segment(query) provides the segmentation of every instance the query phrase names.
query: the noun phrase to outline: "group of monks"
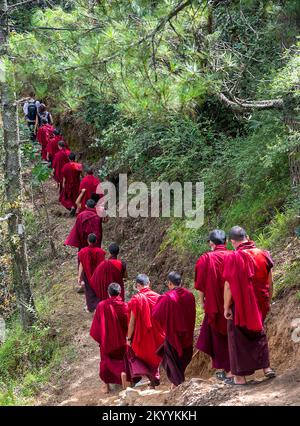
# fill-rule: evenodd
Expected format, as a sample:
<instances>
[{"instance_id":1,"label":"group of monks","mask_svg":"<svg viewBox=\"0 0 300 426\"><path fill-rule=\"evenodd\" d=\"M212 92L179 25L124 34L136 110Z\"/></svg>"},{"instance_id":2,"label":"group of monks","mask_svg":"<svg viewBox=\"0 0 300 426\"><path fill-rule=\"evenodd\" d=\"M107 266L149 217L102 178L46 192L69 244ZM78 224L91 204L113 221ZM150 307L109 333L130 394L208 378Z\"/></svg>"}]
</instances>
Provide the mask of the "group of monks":
<instances>
[{"instance_id":1,"label":"group of monks","mask_svg":"<svg viewBox=\"0 0 300 426\"><path fill-rule=\"evenodd\" d=\"M174 271L169 273L167 281L168 292L161 295L152 290L149 277L145 274L139 274L135 279L135 293L126 304L124 282L127 277L126 263L118 258L119 248L115 243L110 244L108 258L105 260L106 253L97 243L96 235L92 233L87 236L88 246L78 252L79 269L78 282L84 284L88 311L95 312L90 333L100 346L100 377L105 384L105 392L109 391L109 384L121 384L124 388L136 385L146 377L151 388L160 385L160 376L159 367L164 368L173 388L185 381L185 371L193 356L196 310L196 301L193 293L184 287L179 273ZM270 301L272 297L272 272L273 262L268 252L257 248L247 235L243 228L236 226L229 231L229 238L234 250L226 250L226 233L221 230L215 230L210 233L208 242L211 250L201 256L195 266L195 289L199 291L204 317L195 348L209 355L212 359L212 367L218 370L215 377L229 385L247 385L246 376L252 375L257 370L262 370L267 378L275 377L275 372L270 366L267 337L264 331L264 321L270 308Z\"/></svg>"},{"instance_id":2,"label":"group of monks","mask_svg":"<svg viewBox=\"0 0 300 426\"><path fill-rule=\"evenodd\" d=\"M102 248L102 224L106 219L99 215L96 207L101 197L100 182L94 175L91 168L86 168L86 176L82 178L83 168L58 132L50 124L42 123L37 136L42 148L41 155L53 167L53 176L58 184L60 202L76 220L64 244L78 248L78 292L84 292L86 297L86 310L94 314L90 334L100 346L100 377L105 385L104 392L109 392L110 385L135 386L147 380L150 388L160 385L160 367L164 368L173 388L185 381L185 371L193 356L195 332L196 302L193 292L184 287L181 275L175 271L169 272L167 282L168 291L161 295L152 290L149 277L142 272L135 279L135 293L129 301L125 301L125 281L128 277L126 264L119 256L119 246L115 243L110 243L107 254ZM247 385L246 376L250 376L257 370L263 370L265 377L272 378L276 373L270 366L267 338L264 329L264 322L269 311L272 294L272 271L273 263L269 253L256 247L243 228L236 226L229 231L229 238L234 250L227 249L226 233L220 229L210 232L208 242L210 249L199 258L195 266L195 289L199 291L200 304L204 314L199 336L196 342L196 349L209 355L212 360L212 367L217 369L216 377L229 385Z\"/></svg>"}]
</instances>

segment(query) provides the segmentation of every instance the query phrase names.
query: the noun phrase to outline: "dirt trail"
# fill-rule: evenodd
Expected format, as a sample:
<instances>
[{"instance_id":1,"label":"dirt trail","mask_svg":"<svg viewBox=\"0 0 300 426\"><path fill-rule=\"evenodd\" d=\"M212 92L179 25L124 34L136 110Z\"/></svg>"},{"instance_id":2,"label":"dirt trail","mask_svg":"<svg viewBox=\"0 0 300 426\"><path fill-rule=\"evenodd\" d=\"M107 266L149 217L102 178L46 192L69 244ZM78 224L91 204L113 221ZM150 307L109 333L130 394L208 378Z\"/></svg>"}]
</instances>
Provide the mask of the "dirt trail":
<instances>
[{"instance_id":1,"label":"dirt trail","mask_svg":"<svg viewBox=\"0 0 300 426\"><path fill-rule=\"evenodd\" d=\"M276 302L268 326L271 347L271 355L281 375L272 381L260 381L255 385L239 388L227 387L212 379L207 357L201 354L196 354L187 371L187 381L174 391L169 392L169 384L163 375L162 384L157 392L130 389L119 396L120 388L108 396L102 392L98 374L99 364L99 347L88 335L92 314L84 312L84 295L77 294L73 287L76 280L76 250L60 245L59 249L62 258L61 265L55 265L56 274L52 281L49 296L55 308L50 319L51 323L67 344L71 343L75 348L75 353L71 361L65 361L48 385L43 388L35 403L37 405L161 405L285 405L300 405L300 367L293 370L293 366L300 361L300 344L293 343L290 338L290 330L287 325L292 318L300 317L299 304L292 293L287 299ZM123 244L121 256L128 262L129 277L133 278L137 272L150 272L156 288L163 289L163 281L159 281L171 264L190 275L193 267L193 259L179 259L169 250L167 255L157 254L168 224L152 218L151 223L141 220L112 221L104 227L104 248L111 239ZM54 235L57 241L63 241L74 222L57 201L55 182L49 181L47 187L52 222L56 224Z\"/></svg>"}]
</instances>

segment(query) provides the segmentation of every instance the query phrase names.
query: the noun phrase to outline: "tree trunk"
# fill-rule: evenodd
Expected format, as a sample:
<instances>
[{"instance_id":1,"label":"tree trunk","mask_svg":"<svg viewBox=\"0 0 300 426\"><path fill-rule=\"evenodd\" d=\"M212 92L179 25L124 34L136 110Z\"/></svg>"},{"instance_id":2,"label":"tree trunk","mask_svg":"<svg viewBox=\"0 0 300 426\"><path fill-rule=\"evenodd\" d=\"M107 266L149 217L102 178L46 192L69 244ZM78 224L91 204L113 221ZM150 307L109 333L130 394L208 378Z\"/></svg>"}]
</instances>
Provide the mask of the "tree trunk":
<instances>
[{"instance_id":1,"label":"tree trunk","mask_svg":"<svg viewBox=\"0 0 300 426\"><path fill-rule=\"evenodd\" d=\"M13 260L13 276L14 288L20 313L22 326L26 329L34 323L36 317L34 303L30 287L26 240L22 216L22 189L21 162L18 121L18 113L15 94L12 88L6 80L5 75L1 83L0 81L1 95L1 100L3 127L5 162L4 167L6 200L8 205L7 212L12 214L8 220L8 227L10 247ZM0 0L0 50L1 56L5 56L7 52L8 33L7 26L7 4L6 0Z\"/></svg>"}]
</instances>

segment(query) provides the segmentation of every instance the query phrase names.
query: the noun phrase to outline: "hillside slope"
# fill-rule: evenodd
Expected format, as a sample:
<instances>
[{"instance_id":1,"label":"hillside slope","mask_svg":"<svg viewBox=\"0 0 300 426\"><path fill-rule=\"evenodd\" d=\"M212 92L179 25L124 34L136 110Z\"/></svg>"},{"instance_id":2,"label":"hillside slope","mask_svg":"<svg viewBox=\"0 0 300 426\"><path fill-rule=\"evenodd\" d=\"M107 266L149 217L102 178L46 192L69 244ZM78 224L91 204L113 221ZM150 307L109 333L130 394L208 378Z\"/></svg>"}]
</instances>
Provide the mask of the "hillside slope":
<instances>
[{"instance_id":1,"label":"hillside slope","mask_svg":"<svg viewBox=\"0 0 300 426\"><path fill-rule=\"evenodd\" d=\"M169 384L164 376L158 392L151 392L127 394L122 393L120 398L117 390L108 397L102 393L98 376L99 352L97 345L88 335L92 316L84 311L84 296L76 293L73 286L76 281L76 251L68 248L56 270L56 274L51 276L48 297L53 301L49 321L65 344L70 344L74 349L75 353L73 358L62 363L59 374L41 389L40 393L32 403L46 405L110 405L131 403L137 405L158 404L181 405L258 405L300 405L299 385L300 375L300 344L291 340L291 323L293 319L300 318L300 304L295 290L288 291L279 299L274 301L267 325L272 363L279 373L278 377L271 381L258 382L244 389L228 388L211 378L210 363L206 356L198 353L194 357L187 371L187 382L174 391L169 392ZM149 272L154 284L162 290L164 278L172 265L184 271L190 280L195 259L169 252L157 254L165 234L165 225L158 221L148 223L143 220L131 219L120 222L113 219L104 229L105 245L113 239L121 244L121 254L128 263L129 278L131 279L139 272ZM52 219L56 221L55 235L59 242L57 247L62 247L61 243L72 225L72 220L66 214L56 200L57 196L55 184L49 180L46 186L51 199L50 208ZM275 276L280 274L283 262L289 262L288 257L275 254ZM289 241L288 254L300 255L299 240L295 238ZM170 259L161 263L157 259ZM261 380L259 374L256 379Z\"/></svg>"}]
</instances>

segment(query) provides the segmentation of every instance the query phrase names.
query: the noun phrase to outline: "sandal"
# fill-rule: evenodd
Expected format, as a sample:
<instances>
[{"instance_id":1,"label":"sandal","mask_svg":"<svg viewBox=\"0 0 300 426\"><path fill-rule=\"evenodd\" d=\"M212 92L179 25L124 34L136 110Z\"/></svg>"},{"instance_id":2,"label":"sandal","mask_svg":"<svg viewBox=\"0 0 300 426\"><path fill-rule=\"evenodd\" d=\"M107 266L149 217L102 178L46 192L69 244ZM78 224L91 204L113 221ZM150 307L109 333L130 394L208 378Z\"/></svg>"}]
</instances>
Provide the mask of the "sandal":
<instances>
[{"instance_id":1,"label":"sandal","mask_svg":"<svg viewBox=\"0 0 300 426\"><path fill-rule=\"evenodd\" d=\"M233 377L229 378L225 378L224 381L225 384L235 386L245 386L247 385L247 381L246 383L237 383L235 382Z\"/></svg>"},{"instance_id":2,"label":"sandal","mask_svg":"<svg viewBox=\"0 0 300 426\"><path fill-rule=\"evenodd\" d=\"M226 373L224 370L222 371L215 372L217 373L215 375L218 380L224 381L226 378Z\"/></svg>"},{"instance_id":3,"label":"sandal","mask_svg":"<svg viewBox=\"0 0 300 426\"><path fill-rule=\"evenodd\" d=\"M265 377L271 379L269 378L274 378L276 377L276 373L275 370L272 369L266 373L264 373Z\"/></svg>"}]
</instances>

